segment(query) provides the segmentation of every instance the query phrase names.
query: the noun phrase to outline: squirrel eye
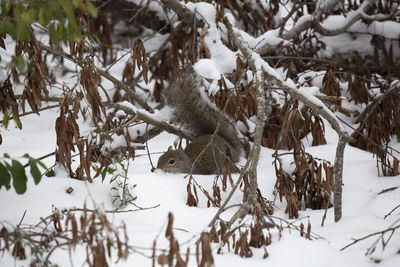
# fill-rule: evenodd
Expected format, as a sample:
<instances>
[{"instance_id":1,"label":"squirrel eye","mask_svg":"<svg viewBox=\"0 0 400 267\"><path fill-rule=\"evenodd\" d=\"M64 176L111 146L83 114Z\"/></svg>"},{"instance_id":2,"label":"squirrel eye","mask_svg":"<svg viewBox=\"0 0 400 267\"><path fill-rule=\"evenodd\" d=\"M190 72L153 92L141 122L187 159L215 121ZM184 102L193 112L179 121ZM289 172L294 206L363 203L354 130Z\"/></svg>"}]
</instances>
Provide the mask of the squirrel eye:
<instances>
[{"instance_id":1,"label":"squirrel eye","mask_svg":"<svg viewBox=\"0 0 400 267\"><path fill-rule=\"evenodd\" d=\"M168 164L170 165L174 165L175 163L175 161L172 157L170 160L169 158Z\"/></svg>"}]
</instances>

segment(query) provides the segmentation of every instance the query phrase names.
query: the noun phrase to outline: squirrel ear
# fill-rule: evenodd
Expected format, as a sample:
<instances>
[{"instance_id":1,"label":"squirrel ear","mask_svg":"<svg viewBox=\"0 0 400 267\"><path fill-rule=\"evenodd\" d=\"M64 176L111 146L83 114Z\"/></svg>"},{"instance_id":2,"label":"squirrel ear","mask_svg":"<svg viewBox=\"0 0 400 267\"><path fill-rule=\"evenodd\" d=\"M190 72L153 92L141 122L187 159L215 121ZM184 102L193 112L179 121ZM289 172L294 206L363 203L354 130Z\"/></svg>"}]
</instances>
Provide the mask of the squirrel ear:
<instances>
[{"instance_id":1,"label":"squirrel ear","mask_svg":"<svg viewBox=\"0 0 400 267\"><path fill-rule=\"evenodd\" d=\"M169 146L168 151L171 151L172 150L172 146Z\"/></svg>"},{"instance_id":2,"label":"squirrel ear","mask_svg":"<svg viewBox=\"0 0 400 267\"><path fill-rule=\"evenodd\" d=\"M178 153L179 158L183 159L184 157L185 152L184 151L180 146L177 151Z\"/></svg>"}]
</instances>

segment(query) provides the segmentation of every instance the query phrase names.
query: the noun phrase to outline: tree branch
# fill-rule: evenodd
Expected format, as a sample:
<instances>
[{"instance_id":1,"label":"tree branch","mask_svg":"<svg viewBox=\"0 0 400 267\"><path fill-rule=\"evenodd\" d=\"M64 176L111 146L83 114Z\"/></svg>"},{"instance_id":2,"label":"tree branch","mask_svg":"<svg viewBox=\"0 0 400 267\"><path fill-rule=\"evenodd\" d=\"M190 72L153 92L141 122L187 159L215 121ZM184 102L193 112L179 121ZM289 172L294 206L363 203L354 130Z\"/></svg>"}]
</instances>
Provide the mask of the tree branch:
<instances>
[{"instance_id":1,"label":"tree branch","mask_svg":"<svg viewBox=\"0 0 400 267\"><path fill-rule=\"evenodd\" d=\"M388 232L392 231L393 232L400 228L400 224L398 224L398 225L390 227L384 230L372 233L358 239L356 239L351 243L340 249L340 251L342 251L351 246L361 241L376 235L381 235L381 239L385 233Z\"/></svg>"},{"instance_id":2,"label":"tree branch","mask_svg":"<svg viewBox=\"0 0 400 267\"><path fill-rule=\"evenodd\" d=\"M291 81L285 82L281 80L276 72L257 54L256 54L249 49L244 49L239 43L235 43L246 58L250 58L254 57L258 59L258 64L262 65L265 72L265 77L270 83L275 85L292 97L302 102L317 114L318 114L328 121L332 127L337 133L339 137L339 141L335 157L334 173L335 189L335 221L339 220L341 216L341 189L342 183L343 161L343 154L346 143L353 141L353 138L349 136L346 130L341 125L339 121L329 109L318 99L304 90L295 88L294 84ZM232 27L226 17L224 18L224 22L227 28L228 32L232 37L236 35L233 31ZM242 42L245 41L241 38Z\"/></svg>"},{"instance_id":3,"label":"tree branch","mask_svg":"<svg viewBox=\"0 0 400 267\"><path fill-rule=\"evenodd\" d=\"M120 88L126 92L129 96L141 106L149 112L154 114L154 110L139 96L128 86L117 79L113 76L107 72L101 69L96 67L96 71L102 76L112 82L115 86ZM71 61L81 67L85 66L84 65L84 62L73 58L71 56L64 52L45 45L42 43L38 42L40 47L45 50L52 53L63 57Z\"/></svg>"},{"instance_id":4,"label":"tree branch","mask_svg":"<svg viewBox=\"0 0 400 267\"><path fill-rule=\"evenodd\" d=\"M320 22L323 15L330 13L333 9L340 1L338 0L328 0L308 18L303 20L298 24L288 31L280 34L283 39L288 40L297 39L300 34L301 33L310 28L314 28L315 31L325 36L332 36L337 35L344 32L350 28L354 23L358 21L362 18L366 18L370 19L373 17L365 15L365 13L377 0L370 0L363 3L357 11L352 11L347 18L348 18L346 24L339 28L333 29L327 29L322 26Z\"/></svg>"},{"instance_id":5,"label":"tree branch","mask_svg":"<svg viewBox=\"0 0 400 267\"><path fill-rule=\"evenodd\" d=\"M123 20L124 22L131 21L147 28L154 30L154 31L169 32L170 28L165 26L167 22L159 18L158 14L154 11L150 10L149 9L148 5L143 6L139 6L132 1L118 0L104 0L99 2L95 0L95 3L97 6L100 14L104 14L110 17L114 20Z\"/></svg>"},{"instance_id":6,"label":"tree branch","mask_svg":"<svg viewBox=\"0 0 400 267\"><path fill-rule=\"evenodd\" d=\"M384 93L378 97L375 98L364 110L358 117L355 121L355 123L360 123L363 125L368 119L377 105L378 105L385 99L389 96L392 95L396 94L400 92L400 86L397 85L388 90ZM351 135L354 137L356 136Z\"/></svg>"},{"instance_id":7,"label":"tree branch","mask_svg":"<svg viewBox=\"0 0 400 267\"><path fill-rule=\"evenodd\" d=\"M255 133L253 147L248 162L250 162L248 170L250 183L249 193L247 203L241 206L241 207L231 219L228 224L228 228L239 218L245 216L251 207L258 208L257 197L256 193L258 188L257 181L257 168L261 146L261 142L265 121L265 104L264 81L264 71L261 65L256 60L253 55L253 52L240 35L234 33L232 26L226 17L224 17L223 22L227 28L229 36L231 37L235 44L240 50L246 58L249 65L255 76L256 82L256 87L257 109ZM248 169L243 169L242 172L245 173Z\"/></svg>"},{"instance_id":8,"label":"tree branch","mask_svg":"<svg viewBox=\"0 0 400 267\"><path fill-rule=\"evenodd\" d=\"M147 123L166 131L170 133L189 140L193 140L193 137L187 134L178 128L164 121L160 121L155 118L151 117L151 114L147 114L141 111L136 110L136 111L129 107L121 104L115 103L107 103L104 105L124 111L126 114L135 116L138 119L142 120ZM156 131L154 131L158 134L160 132Z\"/></svg>"},{"instance_id":9,"label":"tree branch","mask_svg":"<svg viewBox=\"0 0 400 267\"><path fill-rule=\"evenodd\" d=\"M342 216L342 182L343 168L344 150L346 145L346 141L343 135L340 135L336 150L335 160L333 168L334 191L334 218L335 222L339 221Z\"/></svg>"},{"instance_id":10,"label":"tree branch","mask_svg":"<svg viewBox=\"0 0 400 267\"><path fill-rule=\"evenodd\" d=\"M189 26L193 25L194 21L197 26L202 27L204 26L204 22L202 20L198 20L192 12L185 6L179 3L178 1L174 0L161 0L161 1L165 6L174 11L185 25Z\"/></svg>"}]
</instances>

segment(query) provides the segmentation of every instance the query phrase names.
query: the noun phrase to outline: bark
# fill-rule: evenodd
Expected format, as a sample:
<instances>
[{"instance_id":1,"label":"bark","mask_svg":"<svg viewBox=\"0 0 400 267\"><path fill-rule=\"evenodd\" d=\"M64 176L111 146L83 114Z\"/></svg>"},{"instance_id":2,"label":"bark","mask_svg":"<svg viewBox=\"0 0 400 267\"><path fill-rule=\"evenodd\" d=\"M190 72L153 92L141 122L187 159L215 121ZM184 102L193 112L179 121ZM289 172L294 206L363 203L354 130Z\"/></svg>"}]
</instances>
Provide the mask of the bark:
<instances>
[{"instance_id":1,"label":"bark","mask_svg":"<svg viewBox=\"0 0 400 267\"><path fill-rule=\"evenodd\" d=\"M246 215L250 208L258 208L256 192L258 187L257 180L257 168L261 146L261 142L265 121L265 104L264 81L264 71L261 65L259 65L253 55L253 52L240 35L234 33L232 26L228 20L225 17L223 21L227 29L229 35L245 57L249 65L255 76L256 80L257 113L253 147L248 161L250 165L248 169L250 188L247 203L244 204L231 219L228 224L229 228L237 219ZM248 171L244 169L242 172Z\"/></svg>"},{"instance_id":2,"label":"bark","mask_svg":"<svg viewBox=\"0 0 400 267\"><path fill-rule=\"evenodd\" d=\"M339 221L342 216L342 183L343 167L344 151L346 144L345 138L342 136L340 136L336 150L335 161L333 169L334 187L334 218L335 222Z\"/></svg>"},{"instance_id":3,"label":"bark","mask_svg":"<svg viewBox=\"0 0 400 267\"><path fill-rule=\"evenodd\" d=\"M302 102L310 108L316 113L326 119L337 133L339 137L339 141L335 158L334 170L335 184L334 206L335 216L335 221L338 221L342 215L341 210L342 184L343 162L343 156L345 145L349 142L353 140L353 138L349 136L338 120L330 110L321 102L314 101L297 89L293 87L290 83L280 80L266 62L264 62L265 77L269 82L282 90L294 98ZM227 19L225 17L224 22L227 28L229 34L234 40L236 45L247 59L253 58L253 53L247 46L243 47L244 40L239 35L234 33L232 27ZM237 42L234 38L240 39L242 41ZM249 64L251 67L251 63L249 60Z\"/></svg>"}]
</instances>

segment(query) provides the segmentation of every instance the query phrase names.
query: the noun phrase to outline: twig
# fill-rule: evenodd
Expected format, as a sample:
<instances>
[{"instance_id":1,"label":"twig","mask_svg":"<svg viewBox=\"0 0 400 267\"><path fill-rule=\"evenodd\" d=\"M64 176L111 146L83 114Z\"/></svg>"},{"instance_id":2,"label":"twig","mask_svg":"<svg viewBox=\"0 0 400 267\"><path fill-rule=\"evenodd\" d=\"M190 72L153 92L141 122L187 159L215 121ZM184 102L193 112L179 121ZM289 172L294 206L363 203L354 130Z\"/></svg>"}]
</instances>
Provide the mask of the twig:
<instances>
[{"instance_id":1,"label":"twig","mask_svg":"<svg viewBox=\"0 0 400 267\"><path fill-rule=\"evenodd\" d=\"M385 234L385 233L390 231L394 231L399 228L400 228L400 223L399 225L392 227L388 228L384 230L372 233L358 239L356 239L351 243L340 249L340 251L342 251L351 246L359 242L368 238L373 237L371 236L381 235Z\"/></svg>"},{"instance_id":2,"label":"twig","mask_svg":"<svg viewBox=\"0 0 400 267\"><path fill-rule=\"evenodd\" d=\"M125 91L134 101L138 102L140 106L141 106L149 112L154 114L154 110L139 96L128 86L120 81L116 78L107 72L101 69L96 67L96 71L102 76L110 81L115 85ZM84 62L73 58L69 55L63 51L55 49L44 44L39 42L39 46L43 49L52 53L63 57L71 61L81 67L84 67Z\"/></svg>"},{"instance_id":3,"label":"twig","mask_svg":"<svg viewBox=\"0 0 400 267\"><path fill-rule=\"evenodd\" d=\"M152 173L154 170L155 169L150 156L149 148L148 147L148 143L146 139L145 146L149 160L152 168L151 169ZM148 129L148 123L146 126L145 134L147 137Z\"/></svg>"},{"instance_id":4,"label":"twig","mask_svg":"<svg viewBox=\"0 0 400 267\"><path fill-rule=\"evenodd\" d=\"M51 105L38 109L38 111L36 112L32 111L28 112L24 112L24 113L18 115L18 117L20 117L33 114L38 114L38 112L39 112L50 109L54 108L59 107L59 104L55 104L57 105ZM0 124L3 123L4 120L0 120ZM13 118L12 115L9 119L10 120L14 119Z\"/></svg>"},{"instance_id":5,"label":"twig","mask_svg":"<svg viewBox=\"0 0 400 267\"><path fill-rule=\"evenodd\" d=\"M168 132L187 139L191 140L194 138L171 124L167 123L163 121L160 121L155 118L151 117L151 115L140 111L135 111L131 108L127 106L117 103L106 103L106 106L109 106L125 112L125 113L130 115L137 116L136 118L145 121L145 122L155 126L164 130Z\"/></svg>"},{"instance_id":6,"label":"twig","mask_svg":"<svg viewBox=\"0 0 400 267\"><path fill-rule=\"evenodd\" d=\"M39 160L39 161L51 156L55 155L56 153L56 151L55 151L53 152L52 152L38 158L35 159L38 160ZM25 168L29 166L31 165L28 163L22 166Z\"/></svg>"},{"instance_id":7,"label":"twig","mask_svg":"<svg viewBox=\"0 0 400 267\"><path fill-rule=\"evenodd\" d=\"M361 128L363 127L365 123L371 115L373 111L376 107L379 104L385 99L391 95L396 94L400 92L400 86L394 86L378 97L375 98L364 110L358 117L355 121L355 123L361 123L359 128ZM355 132L359 132L357 128Z\"/></svg>"},{"instance_id":8,"label":"twig","mask_svg":"<svg viewBox=\"0 0 400 267\"><path fill-rule=\"evenodd\" d=\"M71 245L71 241L67 241L69 242L61 243L56 244L58 245L53 246L47 255L44 261L44 266L49 266L49 258L54 251L58 248L66 245Z\"/></svg>"},{"instance_id":9,"label":"twig","mask_svg":"<svg viewBox=\"0 0 400 267\"><path fill-rule=\"evenodd\" d=\"M25 210L21 219L19 223L17 224L17 228L19 228L25 216L27 211Z\"/></svg>"},{"instance_id":10,"label":"twig","mask_svg":"<svg viewBox=\"0 0 400 267\"><path fill-rule=\"evenodd\" d=\"M400 204L398 205L394 208L387 214L384 216L384 220L385 219L393 213L396 209L400 207Z\"/></svg>"},{"instance_id":11,"label":"twig","mask_svg":"<svg viewBox=\"0 0 400 267\"><path fill-rule=\"evenodd\" d=\"M193 25L193 21L195 21L195 24L199 26L199 27L203 27L204 26L204 22L200 20L198 20L190 10L175 0L161 0L162 3L166 6L172 10L180 17L182 22L188 26L192 26Z\"/></svg>"},{"instance_id":12,"label":"twig","mask_svg":"<svg viewBox=\"0 0 400 267\"><path fill-rule=\"evenodd\" d=\"M111 214L120 213L126 213L140 211L145 210L154 209L160 206L160 204L157 204L157 205L150 207L145 208L141 207L137 208L139 209L120 210L105 210L104 213L113 213ZM87 211L92 212L97 212L97 210L89 209L77 208L74 208L70 209L65 209L61 211L64 213L72 211L79 211L83 212Z\"/></svg>"}]
</instances>

